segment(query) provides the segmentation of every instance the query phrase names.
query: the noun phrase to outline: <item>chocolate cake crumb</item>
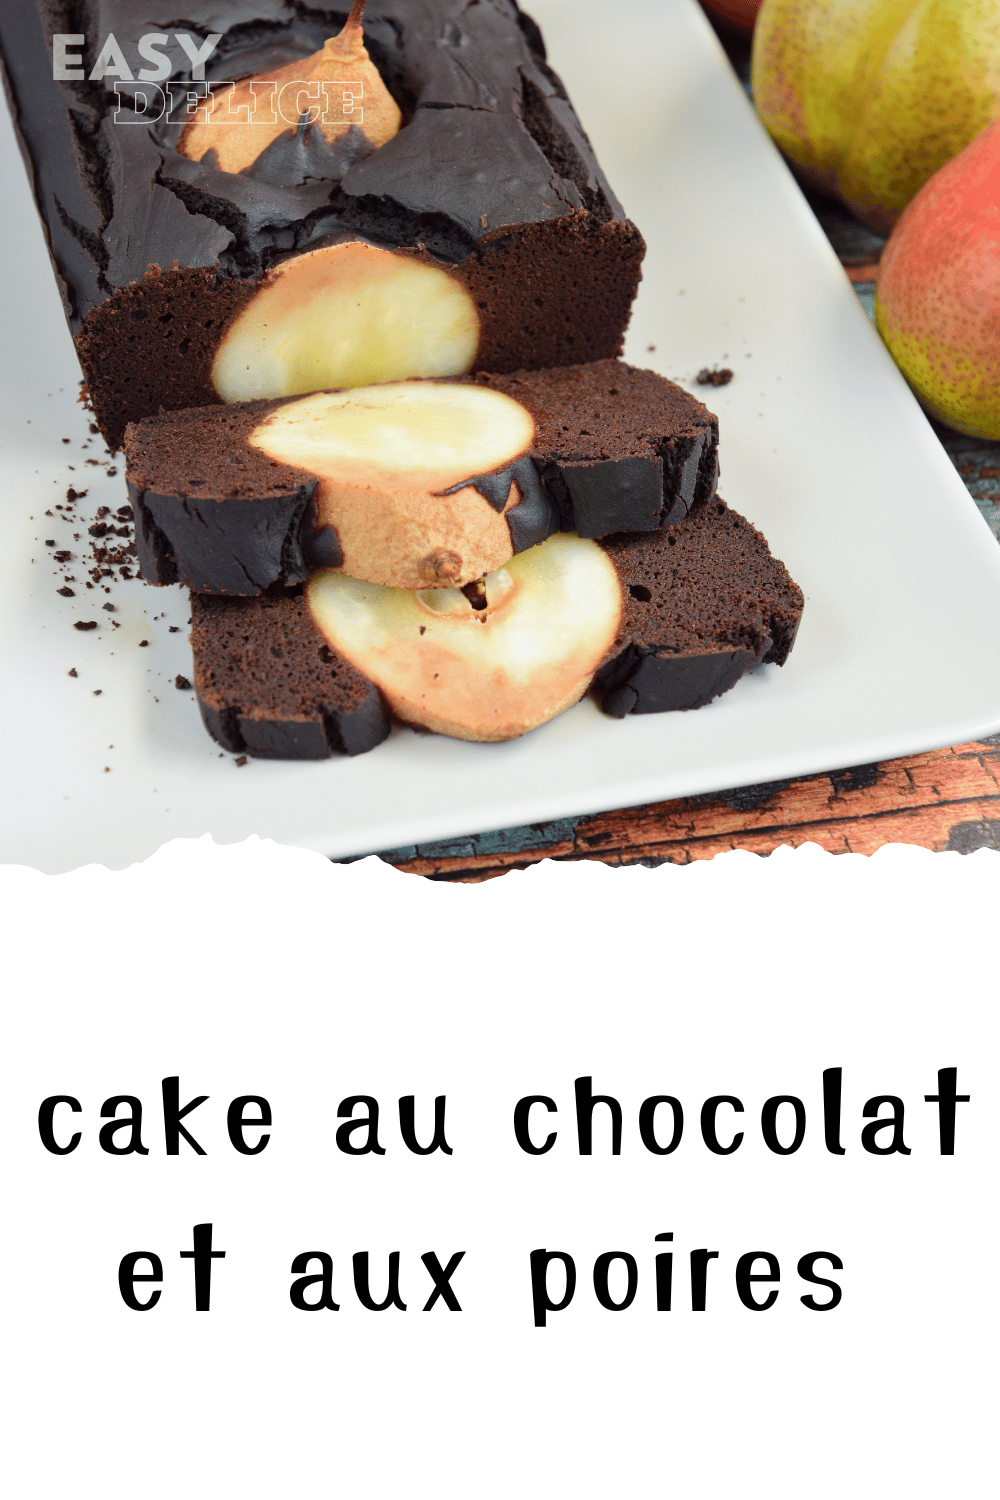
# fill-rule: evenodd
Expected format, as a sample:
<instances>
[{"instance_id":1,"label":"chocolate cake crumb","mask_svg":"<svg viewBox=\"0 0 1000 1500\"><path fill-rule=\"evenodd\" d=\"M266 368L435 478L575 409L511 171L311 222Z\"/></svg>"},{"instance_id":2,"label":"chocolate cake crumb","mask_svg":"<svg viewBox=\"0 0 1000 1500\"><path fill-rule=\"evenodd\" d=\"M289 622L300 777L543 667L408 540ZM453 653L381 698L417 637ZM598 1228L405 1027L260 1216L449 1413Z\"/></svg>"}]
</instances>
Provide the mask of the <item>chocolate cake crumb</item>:
<instances>
[{"instance_id":1,"label":"chocolate cake crumb","mask_svg":"<svg viewBox=\"0 0 1000 1500\"><path fill-rule=\"evenodd\" d=\"M389 715L375 686L341 657L329 650L314 624L302 594L255 598L223 597L193 594L194 685L205 725L216 740L231 753L277 759L324 759L335 753L359 754L374 747L389 734Z\"/></svg>"},{"instance_id":2,"label":"chocolate cake crumb","mask_svg":"<svg viewBox=\"0 0 1000 1500\"><path fill-rule=\"evenodd\" d=\"M110 602L105 602L102 608L106 611L113 612L116 607Z\"/></svg>"},{"instance_id":3,"label":"chocolate cake crumb","mask_svg":"<svg viewBox=\"0 0 1000 1500\"><path fill-rule=\"evenodd\" d=\"M181 691L187 691L191 690L192 684L184 675L178 674L175 678L175 687Z\"/></svg>"},{"instance_id":4,"label":"chocolate cake crumb","mask_svg":"<svg viewBox=\"0 0 1000 1500\"><path fill-rule=\"evenodd\" d=\"M56 591L60 596L70 598L75 596L75 591L71 588L65 585Z\"/></svg>"},{"instance_id":5,"label":"chocolate cake crumb","mask_svg":"<svg viewBox=\"0 0 1000 1500\"><path fill-rule=\"evenodd\" d=\"M247 763L247 755L242 755L235 759L235 765L238 767L244 767Z\"/></svg>"},{"instance_id":6,"label":"chocolate cake crumb","mask_svg":"<svg viewBox=\"0 0 1000 1500\"><path fill-rule=\"evenodd\" d=\"M699 385L710 385L714 387L726 386L733 378L733 371L728 368L720 368L710 369L706 366L697 373L696 380Z\"/></svg>"},{"instance_id":7,"label":"chocolate cake crumb","mask_svg":"<svg viewBox=\"0 0 1000 1500\"><path fill-rule=\"evenodd\" d=\"M95 696L99 696L102 694L102 690L93 690L93 695Z\"/></svg>"},{"instance_id":8,"label":"chocolate cake crumb","mask_svg":"<svg viewBox=\"0 0 1000 1500\"><path fill-rule=\"evenodd\" d=\"M74 628L80 631L88 631L96 629L98 625L97 620L91 621L78 621L74 622Z\"/></svg>"},{"instance_id":9,"label":"chocolate cake crumb","mask_svg":"<svg viewBox=\"0 0 1000 1500\"><path fill-rule=\"evenodd\" d=\"M77 678L78 676L77 669L73 668L69 670L67 675L72 678Z\"/></svg>"},{"instance_id":10,"label":"chocolate cake crumb","mask_svg":"<svg viewBox=\"0 0 1000 1500\"><path fill-rule=\"evenodd\" d=\"M729 689L751 667L761 662L783 665L793 645L803 607L803 595L781 562L772 556L763 535L717 497L680 527L654 538L622 535L603 543L624 586L622 620L617 641L594 681L604 711L612 716L697 708Z\"/></svg>"},{"instance_id":11,"label":"chocolate cake crumb","mask_svg":"<svg viewBox=\"0 0 1000 1500\"><path fill-rule=\"evenodd\" d=\"M143 639L138 643L140 647L148 647L149 643L148 639Z\"/></svg>"}]
</instances>

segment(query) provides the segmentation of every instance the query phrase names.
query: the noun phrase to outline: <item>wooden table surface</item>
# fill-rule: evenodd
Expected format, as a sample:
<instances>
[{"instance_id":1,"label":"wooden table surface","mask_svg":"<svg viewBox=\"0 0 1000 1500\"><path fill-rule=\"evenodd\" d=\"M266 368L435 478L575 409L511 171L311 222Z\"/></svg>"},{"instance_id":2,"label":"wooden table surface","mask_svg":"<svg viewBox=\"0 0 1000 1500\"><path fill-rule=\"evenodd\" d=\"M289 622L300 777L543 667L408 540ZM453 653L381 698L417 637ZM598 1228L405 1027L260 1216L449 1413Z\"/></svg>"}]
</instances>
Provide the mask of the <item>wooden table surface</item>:
<instances>
[{"instance_id":1,"label":"wooden table surface","mask_svg":"<svg viewBox=\"0 0 1000 1500\"><path fill-rule=\"evenodd\" d=\"M613 865L685 863L740 848L766 856L779 846L815 842L828 851L870 854L887 843L906 843L937 851L1000 848L1000 733L988 739L876 764L833 769L823 774L486 833L379 853L381 857L404 871L439 880L481 881L550 857L559 860L596 860ZM854 219L847 210L808 192L807 196L869 315L874 316L875 275L884 240ZM986 523L1000 543L1000 444L962 436L935 424L935 429ZM720 37L745 85L748 80L748 50L736 37Z\"/></svg>"}]
</instances>

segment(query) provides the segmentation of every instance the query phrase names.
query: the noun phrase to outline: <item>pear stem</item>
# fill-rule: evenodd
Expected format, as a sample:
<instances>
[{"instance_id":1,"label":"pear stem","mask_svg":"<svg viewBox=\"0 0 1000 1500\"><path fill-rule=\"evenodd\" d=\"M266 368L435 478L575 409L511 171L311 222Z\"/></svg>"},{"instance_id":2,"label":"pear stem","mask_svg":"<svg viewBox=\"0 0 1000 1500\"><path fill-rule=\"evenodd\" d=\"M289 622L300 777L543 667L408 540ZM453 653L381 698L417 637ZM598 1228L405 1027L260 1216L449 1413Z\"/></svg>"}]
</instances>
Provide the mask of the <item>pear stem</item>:
<instances>
[{"instance_id":1,"label":"pear stem","mask_svg":"<svg viewBox=\"0 0 1000 1500\"><path fill-rule=\"evenodd\" d=\"M362 23L366 0L354 0L351 10L340 36L347 37L349 33L355 34L360 38L362 34Z\"/></svg>"},{"instance_id":2,"label":"pear stem","mask_svg":"<svg viewBox=\"0 0 1000 1500\"><path fill-rule=\"evenodd\" d=\"M367 59L368 55L364 45L362 22L365 5L365 0L355 0L342 31L326 39L323 50L327 57L344 61L351 59L361 61Z\"/></svg>"}]
</instances>

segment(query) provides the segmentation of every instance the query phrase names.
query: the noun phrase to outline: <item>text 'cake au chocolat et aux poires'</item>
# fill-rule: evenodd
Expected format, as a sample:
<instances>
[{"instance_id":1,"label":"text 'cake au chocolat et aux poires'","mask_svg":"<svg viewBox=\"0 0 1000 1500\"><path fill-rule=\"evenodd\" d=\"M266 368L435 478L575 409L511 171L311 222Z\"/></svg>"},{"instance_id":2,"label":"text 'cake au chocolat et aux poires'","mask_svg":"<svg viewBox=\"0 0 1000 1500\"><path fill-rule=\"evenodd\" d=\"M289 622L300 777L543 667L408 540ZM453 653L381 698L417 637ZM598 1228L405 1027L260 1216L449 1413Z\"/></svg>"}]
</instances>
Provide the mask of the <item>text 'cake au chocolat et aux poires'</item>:
<instances>
[{"instance_id":1,"label":"text 'cake au chocolat et aux poires'","mask_svg":"<svg viewBox=\"0 0 1000 1500\"><path fill-rule=\"evenodd\" d=\"M73 10L77 31L48 0L7 0L0 14L5 81L85 378L85 397L109 447L125 447L139 571L150 582L191 588L195 687L206 727L228 750L272 758L317 758L372 749L397 721L468 740L506 740L543 724L591 691L611 716L702 707L759 662L784 662L800 620L803 596L758 532L718 498L717 419L676 384L619 360L645 246L605 181L533 21L510 0L359 0L350 11L269 0L196 3L157 30L149 8L124 0L85 0Z\"/></svg>"}]
</instances>

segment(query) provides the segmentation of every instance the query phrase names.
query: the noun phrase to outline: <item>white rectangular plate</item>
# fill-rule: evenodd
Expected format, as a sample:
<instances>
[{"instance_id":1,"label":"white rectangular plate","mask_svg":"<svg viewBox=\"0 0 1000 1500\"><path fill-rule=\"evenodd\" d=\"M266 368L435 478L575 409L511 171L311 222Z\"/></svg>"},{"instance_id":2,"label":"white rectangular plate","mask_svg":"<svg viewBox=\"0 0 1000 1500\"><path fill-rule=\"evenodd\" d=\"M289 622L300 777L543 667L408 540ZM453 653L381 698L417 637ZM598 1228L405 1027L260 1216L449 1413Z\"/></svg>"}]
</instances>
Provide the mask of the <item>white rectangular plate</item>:
<instances>
[{"instance_id":1,"label":"white rectangular plate","mask_svg":"<svg viewBox=\"0 0 1000 1500\"><path fill-rule=\"evenodd\" d=\"M5 729L0 787L0 858L57 873L94 860L116 868L146 856L169 837L212 834L221 842L256 834L342 856L869 762L979 737L1000 728L1000 680L994 657L1000 630L1000 550L860 308L823 234L754 116L694 0L538 0L532 6L608 176L650 247L625 355L691 387L700 367L724 363L736 372L730 385L707 393L722 422L722 495L763 530L807 595L803 627L787 667L759 669L716 703L696 713L607 720L589 700L523 739L504 745L472 745L401 730L370 755L319 763L232 763L203 732L192 695L173 687L176 673L191 674L181 591L117 583L112 596L120 628L76 633L71 621L100 614L95 595L60 600L47 537L65 541L65 526L43 515L70 483L116 508L125 501L123 480L82 466L87 417L75 403L79 374L10 126L3 120L5 305L0 465L4 488L0 602Z\"/></svg>"}]
</instances>

